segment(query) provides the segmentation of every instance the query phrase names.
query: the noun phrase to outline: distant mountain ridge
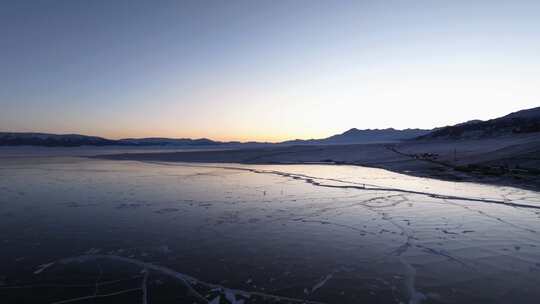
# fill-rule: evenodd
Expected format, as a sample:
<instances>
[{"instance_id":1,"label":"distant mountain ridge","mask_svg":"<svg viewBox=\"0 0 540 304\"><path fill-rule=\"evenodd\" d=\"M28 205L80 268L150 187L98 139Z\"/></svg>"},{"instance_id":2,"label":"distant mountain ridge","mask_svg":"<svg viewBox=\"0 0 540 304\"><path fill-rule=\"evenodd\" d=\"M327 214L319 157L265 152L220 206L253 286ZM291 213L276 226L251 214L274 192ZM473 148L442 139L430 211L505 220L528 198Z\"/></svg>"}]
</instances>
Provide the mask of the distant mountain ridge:
<instances>
[{"instance_id":1,"label":"distant mountain ridge","mask_svg":"<svg viewBox=\"0 0 540 304\"><path fill-rule=\"evenodd\" d=\"M109 146L113 145L128 146L161 146L165 145L184 146L202 146L221 145L225 143L214 141L205 138L199 139L180 139L158 138L125 139L113 140L100 137L75 134L63 134L63 135L43 133L2 132L0 132L0 146L17 146L24 145L58 147L70 147L87 145L92 146Z\"/></svg>"},{"instance_id":2,"label":"distant mountain ridge","mask_svg":"<svg viewBox=\"0 0 540 304\"><path fill-rule=\"evenodd\" d=\"M154 145L164 145L187 146L206 146L219 145L233 142L223 142L215 141L205 138L196 139L182 138L178 139L164 138L160 138L156 137L154 138L139 138L141 139L134 138L130 138L117 140L117 143L124 145L150 146Z\"/></svg>"},{"instance_id":3,"label":"distant mountain ridge","mask_svg":"<svg viewBox=\"0 0 540 304\"><path fill-rule=\"evenodd\" d=\"M397 130L392 128L382 129L371 129L361 130L353 128L345 132L322 139L298 140L285 141L281 144L308 144L312 145L335 144L344 144L367 143L384 143L397 142L425 135L433 130L415 129L411 129Z\"/></svg>"},{"instance_id":4,"label":"distant mountain ridge","mask_svg":"<svg viewBox=\"0 0 540 304\"><path fill-rule=\"evenodd\" d=\"M100 137L75 134L63 134L63 135L43 133L33 133L11 132L0 132L0 146L18 146L22 145L43 146L78 146L85 145L100 146L113 145L115 141Z\"/></svg>"},{"instance_id":5,"label":"distant mountain ridge","mask_svg":"<svg viewBox=\"0 0 540 304\"><path fill-rule=\"evenodd\" d=\"M391 143L410 140L457 139L494 137L503 135L540 132L540 107L515 112L502 117L485 121L474 120L450 126L430 130L420 129L411 129L397 130L392 128L382 129L370 129L362 130L353 128L342 133L321 139L291 140L278 143L243 142L232 141L228 142L216 141L205 138L194 139L184 138L177 139L169 138L130 138L115 140L100 137L75 134L60 134L9 132L0 132L0 146L19 146L24 145L58 147L68 147L88 145L93 146L110 146L114 145L125 146L163 146L196 147L224 146L229 147L253 147L275 145L327 145L350 144Z\"/></svg>"},{"instance_id":6,"label":"distant mountain ridge","mask_svg":"<svg viewBox=\"0 0 540 304\"><path fill-rule=\"evenodd\" d=\"M361 130L354 128L340 134L334 135L324 139L296 140L291 140L273 144L264 142L240 142L234 141L226 142L216 141L205 138L196 139L182 138L178 139L168 138L130 138L115 140L108 139L100 137L71 134L60 135L56 134L38 133L0 132L0 146L18 146L22 145L45 146L53 147L56 146L64 146L68 147L88 145L93 146L109 146L113 145L128 146L173 146L194 147L217 146L239 146L284 145L318 145L341 144L382 143L396 142L417 137L428 133L432 130L411 129L401 130L391 129L373 129Z\"/></svg>"},{"instance_id":7,"label":"distant mountain ridge","mask_svg":"<svg viewBox=\"0 0 540 304\"><path fill-rule=\"evenodd\" d=\"M418 137L419 140L440 139L478 139L513 134L540 132L540 107L514 112L505 116L485 121L475 120L451 126L436 129L428 134Z\"/></svg>"}]
</instances>

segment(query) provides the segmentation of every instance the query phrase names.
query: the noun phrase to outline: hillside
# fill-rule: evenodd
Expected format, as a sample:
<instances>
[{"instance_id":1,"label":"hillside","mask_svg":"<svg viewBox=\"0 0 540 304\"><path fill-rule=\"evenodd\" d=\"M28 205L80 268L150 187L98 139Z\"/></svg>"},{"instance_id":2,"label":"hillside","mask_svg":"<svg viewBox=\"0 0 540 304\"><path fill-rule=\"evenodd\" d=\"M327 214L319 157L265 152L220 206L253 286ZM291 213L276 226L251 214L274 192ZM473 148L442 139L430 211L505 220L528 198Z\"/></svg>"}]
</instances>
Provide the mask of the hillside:
<instances>
[{"instance_id":1,"label":"hillside","mask_svg":"<svg viewBox=\"0 0 540 304\"><path fill-rule=\"evenodd\" d=\"M191 147L220 146L224 145L231 146L253 147L273 145L271 143L261 142L225 142L215 141L205 138L196 139L182 138L178 139L170 138L131 138L114 140L98 137L73 134L62 135L41 133L0 132L0 146L19 146L23 145L42 146L68 146L108 146L112 145L127 146L187 146ZM402 130L389 129L359 130L353 128L341 134L336 135L323 139L301 140L295 140L278 143L276 145L318 145L341 144L391 143L413 138L428 133L429 130L412 129Z\"/></svg>"},{"instance_id":2,"label":"hillside","mask_svg":"<svg viewBox=\"0 0 540 304\"><path fill-rule=\"evenodd\" d=\"M103 146L115 144L115 141L99 137L74 134L68 134L62 135L42 133L28 133L6 132L0 132L0 146L19 146L23 145L42 146L48 146L52 147L57 146L79 146L84 145Z\"/></svg>"},{"instance_id":3,"label":"hillside","mask_svg":"<svg viewBox=\"0 0 540 304\"><path fill-rule=\"evenodd\" d=\"M222 142L218 142L207 139L180 139L158 138L127 139L113 140L100 137L72 134L66 134L62 135L42 133L0 132L0 146L20 146L24 145L33 146L63 147L86 146L110 146L114 145L123 146L212 146L224 144Z\"/></svg>"},{"instance_id":4,"label":"hillside","mask_svg":"<svg viewBox=\"0 0 540 304\"><path fill-rule=\"evenodd\" d=\"M422 140L437 139L477 139L495 137L514 134L531 133L540 132L540 107L537 107L512 113L502 117L484 121L477 120L437 129L430 133L417 138Z\"/></svg>"},{"instance_id":5,"label":"hillside","mask_svg":"<svg viewBox=\"0 0 540 304\"><path fill-rule=\"evenodd\" d=\"M385 129L371 129L361 130L353 128L345 132L322 139L300 140L285 141L281 144L310 145L344 144L361 144L384 143L392 143L415 138L429 133L432 130L412 129L399 130L391 128Z\"/></svg>"},{"instance_id":6,"label":"hillside","mask_svg":"<svg viewBox=\"0 0 540 304\"><path fill-rule=\"evenodd\" d=\"M192 147L220 146L237 147L256 147L276 145L280 146L301 145L336 145L359 144L394 143L412 140L446 140L491 138L515 134L524 134L540 132L540 107L512 113L502 117L485 121L474 120L454 125L431 130L419 129L409 129L399 130L391 128L383 129L370 129L362 130L353 128L345 132L321 139L315 139L303 140L299 139L286 141L276 144L257 142L222 142L204 138L197 139L183 138L178 139L170 138L132 138L113 140L100 137L74 134L59 135L55 134L40 133L0 132L0 146L19 146L23 145L60 147L65 146L108 146L112 145L127 146L169 146Z\"/></svg>"}]
</instances>

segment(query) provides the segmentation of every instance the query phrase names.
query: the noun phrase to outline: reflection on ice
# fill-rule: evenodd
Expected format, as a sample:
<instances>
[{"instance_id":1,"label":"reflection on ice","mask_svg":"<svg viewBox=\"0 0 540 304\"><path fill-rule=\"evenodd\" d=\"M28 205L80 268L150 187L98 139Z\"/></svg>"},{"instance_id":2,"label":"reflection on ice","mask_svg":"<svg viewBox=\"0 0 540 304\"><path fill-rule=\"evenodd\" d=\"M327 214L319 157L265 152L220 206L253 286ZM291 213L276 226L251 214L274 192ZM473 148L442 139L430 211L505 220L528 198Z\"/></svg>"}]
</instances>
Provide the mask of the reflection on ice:
<instances>
[{"instance_id":1,"label":"reflection on ice","mask_svg":"<svg viewBox=\"0 0 540 304\"><path fill-rule=\"evenodd\" d=\"M522 189L440 181L406 176L378 169L344 166L310 165L201 165L107 161L78 158L56 158L45 161L20 159L0 162L0 208L2 239L0 275L0 297L10 302L43 303L76 303L91 300L101 303L366 303L503 303L507 302L536 303L540 293L536 286L540 283L540 193Z\"/></svg>"}]
</instances>

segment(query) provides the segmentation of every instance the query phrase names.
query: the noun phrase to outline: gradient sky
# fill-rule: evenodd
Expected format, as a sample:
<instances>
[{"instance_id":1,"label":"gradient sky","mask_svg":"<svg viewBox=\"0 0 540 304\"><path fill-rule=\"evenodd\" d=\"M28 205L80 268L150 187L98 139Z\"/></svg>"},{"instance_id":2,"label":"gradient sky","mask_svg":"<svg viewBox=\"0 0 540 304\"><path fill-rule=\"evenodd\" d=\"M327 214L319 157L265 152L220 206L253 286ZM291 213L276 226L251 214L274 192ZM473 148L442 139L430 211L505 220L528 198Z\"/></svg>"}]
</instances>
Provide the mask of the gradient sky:
<instances>
[{"instance_id":1,"label":"gradient sky","mask_svg":"<svg viewBox=\"0 0 540 304\"><path fill-rule=\"evenodd\" d=\"M350 128L428 128L477 119L489 119L521 109L540 106L540 1L314 1L108 1L1 0L0 8L0 131L35 131L57 133L79 133L113 138L158 136L171 137L207 137L220 140L279 140L297 138L319 138L342 132Z\"/></svg>"}]
</instances>

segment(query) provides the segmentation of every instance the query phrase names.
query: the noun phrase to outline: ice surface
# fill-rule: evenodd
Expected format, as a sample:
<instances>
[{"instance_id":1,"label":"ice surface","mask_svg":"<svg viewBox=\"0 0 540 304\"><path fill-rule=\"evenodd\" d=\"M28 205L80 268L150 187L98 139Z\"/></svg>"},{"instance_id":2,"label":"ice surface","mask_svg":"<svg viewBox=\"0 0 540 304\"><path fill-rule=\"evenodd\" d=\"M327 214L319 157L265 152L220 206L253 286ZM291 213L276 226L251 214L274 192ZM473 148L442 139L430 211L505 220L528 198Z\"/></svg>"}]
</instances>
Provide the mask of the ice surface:
<instances>
[{"instance_id":1,"label":"ice surface","mask_svg":"<svg viewBox=\"0 0 540 304\"><path fill-rule=\"evenodd\" d=\"M1 235L0 298L6 303L74 303L93 300L103 303L429 303L537 303L540 292L540 193L516 188L441 181L407 176L372 168L318 165L266 165L142 163L59 157L54 159L20 158L0 161L0 227Z\"/></svg>"}]
</instances>

